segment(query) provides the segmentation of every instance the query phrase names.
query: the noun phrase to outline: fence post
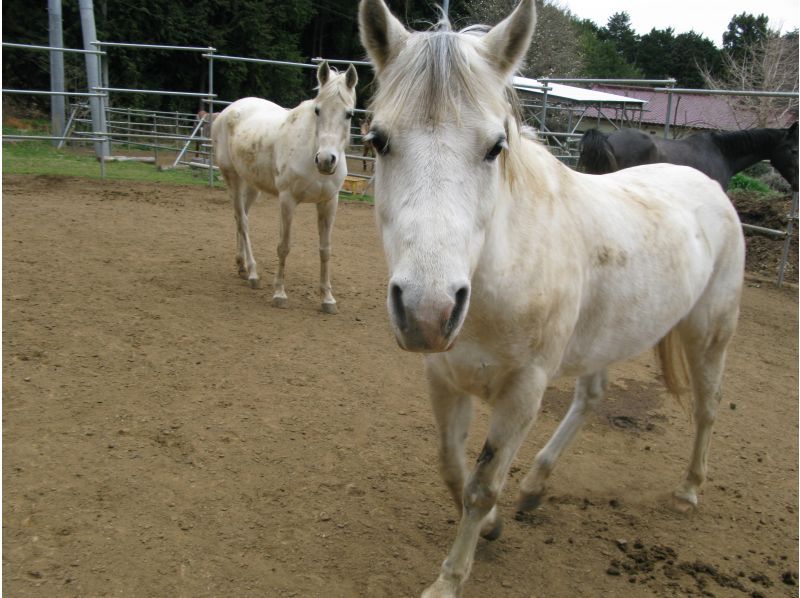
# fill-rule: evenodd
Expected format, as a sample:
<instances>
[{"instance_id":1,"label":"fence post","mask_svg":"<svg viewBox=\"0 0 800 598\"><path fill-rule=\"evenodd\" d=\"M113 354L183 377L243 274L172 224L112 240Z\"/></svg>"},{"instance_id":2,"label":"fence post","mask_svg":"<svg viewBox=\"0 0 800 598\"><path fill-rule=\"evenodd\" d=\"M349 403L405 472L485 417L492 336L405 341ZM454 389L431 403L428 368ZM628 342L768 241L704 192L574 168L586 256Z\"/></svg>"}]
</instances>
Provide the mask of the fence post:
<instances>
[{"instance_id":1,"label":"fence post","mask_svg":"<svg viewBox=\"0 0 800 598\"><path fill-rule=\"evenodd\" d=\"M97 39L96 34L93 4L92 0L79 0L79 5L84 46L87 51L96 49L93 44ZM89 100L92 116L93 134L107 135L106 126L102 103L99 96L91 96ZM99 60L97 54L87 53L85 57L88 87L90 92L96 92L101 85L99 79ZM102 160L109 153L106 142L95 142L96 155Z\"/></svg>"},{"instance_id":2,"label":"fence post","mask_svg":"<svg viewBox=\"0 0 800 598\"><path fill-rule=\"evenodd\" d=\"M784 273L792 238L794 223L798 218L798 192L793 192L790 212L788 219L786 232L779 269L779 274L777 284L779 288L783 285Z\"/></svg>"},{"instance_id":3,"label":"fence post","mask_svg":"<svg viewBox=\"0 0 800 598\"><path fill-rule=\"evenodd\" d=\"M49 45L53 47L62 48L63 44L61 0L48 0L49 28ZM50 72L51 92L65 92L64 69L64 54L60 51L50 51ZM65 95L53 95L51 99L51 128L53 136L64 136L65 126ZM59 147L59 140L53 140L53 145Z\"/></svg>"},{"instance_id":4,"label":"fence post","mask_svg":"<svg viewBox=\"0 0 800 598\"><path fill-rule=\"evenodd\" d=\"M209 96L208 95L209 102L208 113L209 125L208 130L210 131L214 116L214 101L213 72L214 48L209 48L208 72ZM213 144L210 139L207 143L208 155L208 182L209 188L213 186L214 151Z\"/></svg>"}]
</instances>

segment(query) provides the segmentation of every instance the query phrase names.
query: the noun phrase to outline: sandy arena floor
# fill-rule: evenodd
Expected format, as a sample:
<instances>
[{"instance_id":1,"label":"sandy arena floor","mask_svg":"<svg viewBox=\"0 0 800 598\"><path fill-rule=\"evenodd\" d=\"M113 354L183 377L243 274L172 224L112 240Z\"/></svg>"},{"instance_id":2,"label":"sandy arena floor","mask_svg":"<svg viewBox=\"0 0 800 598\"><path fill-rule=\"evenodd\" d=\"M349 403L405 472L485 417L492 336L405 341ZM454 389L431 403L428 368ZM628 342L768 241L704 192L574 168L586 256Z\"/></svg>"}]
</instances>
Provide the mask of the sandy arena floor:
<instances>
[{"instance_id":1,"label":"sandy arena floor","mask_svg":"<svg viewBox=\"0 0 800 598\"><path fill-rule=\"evenodd\" d=\"M314 208L298 209L287 273L288 311L270 308L278 215L274 202L259 202L252 213L254 248L266 285L255 292L235 275L233 217L224 190L11 175L3 179L3 591L12 597L414 597L434 578L455 534L454 511L437 471L435 430L422 377L422 359L397 349L385 316L385 267L369 205L341 204L334 233L333 282L341 313L328 317L317 310L318 257ZM515 519L513 505L519 480L567 407L571 381L560 382L548 392L539 422L520 453L501 504L507 527L498 542L481 542L465 597L685 596L797 596L798 555L798 292L750 280L745 291L740 327L729 358L724 398L711 449L711 474L698 512L681 516L668 508L668 497L684 470L692 437L687 415L662 393L650 354L614 369L609 398L553 474L549 500L535 514ZM470 446L473 459L484 439L486 409L479 406Z\"/></svg>"}]
</instances>

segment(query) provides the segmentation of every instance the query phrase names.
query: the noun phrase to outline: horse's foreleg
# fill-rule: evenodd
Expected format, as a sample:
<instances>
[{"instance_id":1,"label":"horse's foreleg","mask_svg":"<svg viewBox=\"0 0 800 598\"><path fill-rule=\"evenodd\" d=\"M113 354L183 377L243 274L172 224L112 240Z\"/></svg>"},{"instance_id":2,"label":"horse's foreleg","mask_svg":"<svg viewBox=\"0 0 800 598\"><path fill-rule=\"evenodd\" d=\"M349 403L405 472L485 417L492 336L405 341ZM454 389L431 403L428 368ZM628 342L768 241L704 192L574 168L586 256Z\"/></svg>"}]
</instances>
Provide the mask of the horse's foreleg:
<instances>
[{"instance_id":1,"label":"horse's foreleg","mask_svg":"<svg viewBox=\"0 0 800 598\"><path fill-rule=\"evenodd\" d=\"M317 208L319 239L320 269L320 292L322 299L322 311L329 314L337 313L336 301L332 293L332 288L330 280L330 268L329 263L331 251L331 238L337 207L338 199L336 196L329 201L317 204Z\"/></svg>"},{"instance_id":2,"label":"horse's foreleg","mask_svg":"<svg viewBox=\"0 0 800 598\"><path fill-rule=\"evenodd\" d=\"M447 558L442 565L439 577L423 594L423 598L453 598L457 596L471 569L476 545L486 518L490 515L505 483L510 465L535 419L547 381L546 373L541 368L530 368L517 373L504 386L502 393L495 399L490 420L488 436L476 465L463 491L463 512L454 543Z\"/></svg>"},{"instance_id":3,"label":"horse's foreleg","mask_svg":"<svg viewBox=\"0 0 800 598\"><path fill-rule=\"evenodd\" d=\"M431 365L427 363L427 374L430 398L439 434L439 451L440 473L454 501L459 517L462 516L464 483L467 473L465 458L465 446L472 417L472 397L453 388L442 379Z\"/></svg>"},{"instance_id":4,"label":"horse's foreleg","mask_svg":"<svg viewBox=\"0 0 800 598\"><path fill-rule=\"evenodd\" d=\"M568 447L582 427L587 417L601 400L605 394L607 383L607 370L603 370L578 378L570 408L553 435L542 450L537 454L532 468L523 480L520 487L519 510L526 511L537 507L545 490L546 481L564 450Z\"/></svg>"},{"instance_id":5,"label":"horse's foreleg","mask_svg":"<svg viewBox=\"0 0 800 598\"><path fill-rule=\"evenodd\" d=\"M290 250L290 237L292 220L296 204L294 200L290 195L281 193L279 197L281 213L280 230L280 240L277 249L277 253L279 261L278 269L275 275L274 282L274 292L272 302L272 306L280 308L284 308L288 307L288 300L284 286L285 262Z\"/></svg>"}]
</instances>

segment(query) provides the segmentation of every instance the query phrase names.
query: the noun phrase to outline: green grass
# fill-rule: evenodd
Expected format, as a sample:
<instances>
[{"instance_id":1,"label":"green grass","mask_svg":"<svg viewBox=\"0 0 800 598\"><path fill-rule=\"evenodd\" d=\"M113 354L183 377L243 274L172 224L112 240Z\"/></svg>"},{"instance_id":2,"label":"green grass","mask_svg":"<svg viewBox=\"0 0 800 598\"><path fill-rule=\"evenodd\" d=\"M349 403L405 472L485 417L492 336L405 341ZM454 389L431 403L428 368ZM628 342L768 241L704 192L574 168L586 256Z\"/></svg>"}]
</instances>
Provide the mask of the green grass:
<instances>
[{"instance_id":1,"label":"green grass","mask_svg":"<svg viewBox=\"0 0 800 598\"><path fill-rule=\"evenodd\" d=\"M741 190L753 192L769 196L778 194L766 184L759 180L741 173L737 173L731 180L729 186L729 190Z\"/></svg>"},{"instance_id":2,"label":"green grass","mask_svg":"<svg viewBox=\"0 0 800 598\"><path fill-rule=\"evenodd\" d=\"M101 178L100 165L90 147L79 151L71 149L58 150L48 141L37 141L26 140L4 142L2 149L2 174L57 175L80 177L95 179ZM206 170L197 170L185 168L160 171L152 164L129 162L109 162L105 164L106 179L151 182L180 185L208 185L208 174ZM372 196L340 192L340 200L347 201L373 203ZM3 134L38 134L33 131L3 127ZM217 173L215 177L214 187L224 188L224 184ZM116 153L124 153L126 149L115 147Z\"/></svg>"},{"instance_id":3,"label":"green grass","mask_svg":"<svg viewBox=\"0 0 800 598\"><path fill-rule=\"evenodd\" d=\"M3 174L62 175L97 179L101 178L100 165L90 148L87 152L68 149L57 150L49 141L38 141L25 140L3 142L2 164ZM181 185L208 185L208 171L183 169L160 171L152 164L129 162L107 162L105 166L106 178L110 180L132 180ZM4 127L3 134L36 134L29 131L21 131ZM221 180L215 180L215 186L223 187Z\"/></svg>"}]
</instances>

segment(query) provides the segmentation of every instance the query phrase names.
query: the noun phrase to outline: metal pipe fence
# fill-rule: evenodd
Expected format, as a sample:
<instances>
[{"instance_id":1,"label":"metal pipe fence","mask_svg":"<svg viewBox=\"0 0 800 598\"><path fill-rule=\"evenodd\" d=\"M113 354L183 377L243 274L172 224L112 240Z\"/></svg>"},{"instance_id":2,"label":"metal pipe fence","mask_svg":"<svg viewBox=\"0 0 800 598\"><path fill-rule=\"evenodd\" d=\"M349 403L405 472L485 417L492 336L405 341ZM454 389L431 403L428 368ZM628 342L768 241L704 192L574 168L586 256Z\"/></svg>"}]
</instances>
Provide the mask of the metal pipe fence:
<instances>
[{"instance_id":1,"label":"metal pipe fence","mask_svg":"<svg viewBox=\"0 0 800 598\"><path fill-rule=\"evenodd\" d=\"M3 140L58 140L60 148L65 143L99 143L127 147L151 148L157 161L158 151L175 151L178 156L172 166L187 165L209 169L209 185L213 184L214 165L210 139L203 135L203 127L196 114L177 111L145 110L110 105L110 95L142 94L197 98L208 107L209 120L213 119L215 106L227 106L233 102L220 99L214 91L214 67L216 61L271 65L290 68L315 69L325 58L317 57L306 63L219 54L212 46L181 46L94 41L95 50L61 48L3 42L2 47L51 52L56 51L94 55L97 59L100 85L91 86L87 91L61 92L38 90L2 89L2 93L54 96L92 99L101 102L105 130L96 130L92 120L79 115L87 105L73 103L70 107L72 112L64 131L48 136L3 135ZM776 92L717 90L703 90L676 88L674 79L651 80L635 79L586 79L543 77L537 90L543 92L540 103L522 99L521 105L532 120L540 125L538 133L547 143L554 156L567 163L574 163L578 157L576 142L582 135L576 132L588 108L565 104L549 95L552 90L551 83L576 84L633 84L646 85L654 90L667 93L670 101L674 93L743 96L798 97L797 92ZM200 53L208 62L208 91L202 92L114 87L107 83L108 52L109 48L128 48ZM797 197L795 193L786 232L744 224L745 230L784 240L784 255L781 260L778 284L782 284L789 245L797 217ZM372 163L376 158L355 154L353 150L362 150L360 131L355 131L346 158ZM370 62L328 59L328 64L370 67ZM567 122L567 131L549 130L548 123L561 120ZM626 109L605 105L605 110L614 110L614 119L624 120ZM667 135L671 124L669 108L663 125ZM372 178L368 174L351 173L355 177ZM187 153L194 153L195 160L184 160ZM369 113L363 108L354 111L363 116ZM99 160L103 177L105 160ZM599 114L604 110L603 104L599 104Z\"/></svg>"}]
</instances>

